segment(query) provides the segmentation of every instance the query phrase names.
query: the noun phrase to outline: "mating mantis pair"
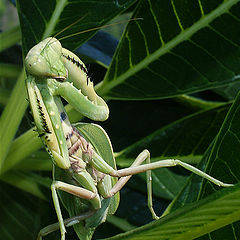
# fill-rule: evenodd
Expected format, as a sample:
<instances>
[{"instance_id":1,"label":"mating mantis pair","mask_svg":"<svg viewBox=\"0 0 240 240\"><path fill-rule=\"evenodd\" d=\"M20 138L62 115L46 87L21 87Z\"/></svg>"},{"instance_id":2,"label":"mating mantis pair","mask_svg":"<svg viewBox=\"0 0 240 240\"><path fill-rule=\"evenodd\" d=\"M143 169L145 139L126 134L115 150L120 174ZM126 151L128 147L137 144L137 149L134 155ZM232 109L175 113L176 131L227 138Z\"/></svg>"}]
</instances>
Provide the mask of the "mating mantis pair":
<instances>
[{"instance_id":1,"label":"mating mantis pair","mask_svg":"<svg viewBox=\"0 0 240 240\"><path fill-rule=\"evenodd\" d=\"M146 150L142 151L137 157L130 167L119 170L116 169L115 162L110 141L104 130L99 126L92 124L79 124L78 129L72 126L69 121L60 98L61 96L78 111L92 120L103 121L107 119L109 114L109 110L107 105L103 99L96 94L84 63L74 54L68 50L63 48L60 43L56 38L47 38L32 48L28 53L25 60L25 64L28 75L26 82L30 103L37 130L48 152L52 158L54 165L54 179L51 187L54 204L58 218L61 235L61 240L65 240L65 224L61 212L57 191L58 190L74 195L83 200L83 205L79 214L93 219L92 222L96 221L95 226L103 222L108 214L112 214L117 210L119 199L119 192L132 175L147 171L148 205L154 219L158 218L153 209L152 202L151 177L151 170L163 167L171 167L179 165L218 185L223 187L232 186L232 184L226 184L214 178L192 166L176 159L168 159L150 163L150 153ZM101 139L106 143L100 151L97 147L103 143L98 142L98 135L101 135ZM47 230L39 233L39 239L49 231ZM73 217L68 224L73 225L76 221ZM96 214L103 209L102 214Z\"/></svg>"}]
</instances>

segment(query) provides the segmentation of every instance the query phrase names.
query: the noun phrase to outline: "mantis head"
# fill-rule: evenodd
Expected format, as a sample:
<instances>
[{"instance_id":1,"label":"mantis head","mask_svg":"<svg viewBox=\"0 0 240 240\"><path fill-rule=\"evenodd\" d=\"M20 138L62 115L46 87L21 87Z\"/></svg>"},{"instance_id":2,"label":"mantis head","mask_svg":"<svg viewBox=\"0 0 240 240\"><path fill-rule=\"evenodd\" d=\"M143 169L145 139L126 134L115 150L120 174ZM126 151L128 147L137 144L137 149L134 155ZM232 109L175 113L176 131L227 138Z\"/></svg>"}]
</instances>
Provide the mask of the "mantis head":
<instances>
[{"instance_id":1,"label":"mantis head","mask_svg":"<svg viewBox=\"0 0 240 240\"><path fill-rule=\"evenodd\" d=\"M25 59L25 66L27 71L30 75L37 76L41 78L53 78L61 80L65 80L67 76L67 71L61 60L62 51L62 47L60 42L55 38L49 37L39 43L29 50L29 51Z\"/></svg>"}]
</instances>

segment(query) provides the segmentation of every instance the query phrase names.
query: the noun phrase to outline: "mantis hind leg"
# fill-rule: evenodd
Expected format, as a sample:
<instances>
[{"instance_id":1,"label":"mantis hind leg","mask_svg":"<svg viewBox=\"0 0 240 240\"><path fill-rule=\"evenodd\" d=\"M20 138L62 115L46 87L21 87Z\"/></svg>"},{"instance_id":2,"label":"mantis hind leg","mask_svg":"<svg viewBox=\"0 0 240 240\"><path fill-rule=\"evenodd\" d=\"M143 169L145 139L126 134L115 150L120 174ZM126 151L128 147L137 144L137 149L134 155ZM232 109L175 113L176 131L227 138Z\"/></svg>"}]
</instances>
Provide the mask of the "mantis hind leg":
<instances>
[{"instance_id":1,"label":"mantis hind leg","mask_svg":"<svg viewBox=\"0 0 240 240\"><path fill-rule=\"evenodd\" d=\"M157 161L153 163L144 164L140 166L131 166L128 168L123 169L119 170L115 170L110 173L111 176L121 177L126 176L137 174L142 172L146 172L146 171L155 169L159 168L168 167L180 166L190 171L195 174L208 180L217 185L222 187L226 187L233 186L233 184L230 184L222 182L217 179L212 177L206 173L194 167L189 164L185 163L180 160L176 159L165 159L167 160L163 160ZM144 150L143 152L147 151L148 150Z\"/></svg>"},{"instance_id":2,"label":"mantis hind leg","mask_svg":"<svg viewBox=\"0 0 240 240\"><path fill-rule=\"evenodd\" d=\"M152 204L152 186L151 181L152 183L151 174L151 170L159 168L168 167L173 167L178 165L208 180L217 185L222 187L226 187L233 186L233 184L230 184L224 183L214 178L200 170L188 164L176 159L172 159L162 160L152 163L150 163L150 154L148 150L144 150L144 151L140 153L136 159L130 167L119 170L115 170L108 174L114 177L121 177L118 181L109 192L109 197L110 197L117 193L126 183L131 177L132 175L137 174L143 172L147 172L147 178L148 200L148 205L154 219L158 219L158 218L153 209ZM141 164L145 161L146 159L146 164Z\"/></svg>"}]
</instances>

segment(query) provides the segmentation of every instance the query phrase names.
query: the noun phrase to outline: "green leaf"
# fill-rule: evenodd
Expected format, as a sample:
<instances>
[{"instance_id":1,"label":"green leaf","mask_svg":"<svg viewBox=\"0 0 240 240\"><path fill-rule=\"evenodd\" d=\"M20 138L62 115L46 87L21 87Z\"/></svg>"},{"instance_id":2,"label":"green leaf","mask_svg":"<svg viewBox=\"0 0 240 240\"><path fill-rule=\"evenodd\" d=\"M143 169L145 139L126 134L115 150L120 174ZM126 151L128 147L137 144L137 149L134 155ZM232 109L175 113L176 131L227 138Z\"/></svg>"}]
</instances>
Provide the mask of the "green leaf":
<instances>
[{"instance_id":1,"label":"green leaf","mask_svg":"<svg viewBox=\"0 0 240 240\"><path fill-rule=\"evenodd\" d=\"M52 171L52 168L53 164L51 158L44 148L35 152L30 156L27 157L13 167L14 170L18 170L33 171Z\"/></svg>"},{"instance_id":2,"label":"green leaf","mask_svg":"<svg viewBox=\"0 0 240 240\"><path fill-rule=\"evenodd\" d=\"M134 18L139 17L144 20L131 22L128 26L116 52L110 68L105 77L104 81L99 90L99 94L111 99L155 99L171 97L181 94L190 93L207 89L219 87L239 80L239 34L236 30L239 26L239 10L240 6L237 0L225 1L214 1L209 4L204 1L172 1L149 0L145 1L140 1L133 15Z\"/></svg>"},{"instance_id":3,"label":"green leaf","mask_svg":"<svg viewBox=\"0 0 240 240\"><path fill-rule=\"evenodd\" d=\"M42 146L42 143L40 139L37 134L37 132L32 129L30 129L30 130L21 135L20 137L16 138L10 148L9 153L6 158L5 164L3 165L2 172L3 173L9 170L19 163L22 160L31 154Z\"/></svg>"},{"instance_id":4,"label":"green leaf","mask_svg":"<svg viewBox=\"0 0 240 240\"><path fill-rule=\"evenodd\" d=\"M0 203L0 209L1 213L0 218L0 223L1 239L11 240L12 239L18 239L31 240L36 239L39 230L43 227L42 223L49 224L55 221L55 216L53 208L47 202L25 192L11 186L1 181L0 196L1 194ZM53 237L48 239L54 239ZM21 181L18 179L19 183Z\"/></svg>"},{"instance_id":5,"label":"green leaf","mask_svg":"<svg viewBox=\"0 0 240 240\"><path fill-rule=\"evenodd\" d=\"M1 52L6 49L10 47L19 42L20 42L21 38L21 31L19 26L16 26L0 34L0 41L1 43L0 48L0 52Z\"/></svg>"},{"instance_id":6,"label":"green leaf","mask_svg":"<svg viewBox=\"0 0 240 240\"><path fill-rule=\"evenodd\" d=\"M25 1L18 1L17 6L21 25L22 35L22 42L25 55L29 49L37 43L50 36L54 36L57 34L58 39L77 33L84 30L88 30L97 27L102 26L135 2L135 0L123 0L121 3L113 1L93 1L95 2L87 1L69 1L65 0L44 2L40 0L34 1L29 0ZM92 31L84 34L73 36L65 39L61 41L64 47L72 50L78 47L95 33L97 31ZM62 30L63 32L59 34Z\"/></svg>"},{"instance_id":7,"label":"green leaf","mask_svg":"<svg viewBox=\"0 0 240 240\"><path fill-rule=\"evenodd\" d=\"M21 69L18 65L8 64L0 63L0 66L1 70L0 75L1 77L12 78L16 78L20 75L21 71Z\"/></svg>"},{"instance_id":8,"label":"green leaf","mask_svg":"<svg viewBox=\"0 0 240 240\"><path fill-rule=\"evenodd\" d=\"M238 94L237 98L229 111L227 116L222 126L220 131L212 145L209 148L204 157L204 158L199 167L209 173L210 175L229 183L237 183L240 177L238 168L240 160L239 155L239 140L240 136L238 124L238 121L240 113L239 105L240 103L240 95ZM206 181L195 176L192 176L192 178L181 193L168 210L169 211L173 211L180 206L186 205L192 202L197 201L206 197L215 192L217 189L215 186ZM199 239L209 239L218 240L217 235L224 231L224 239L238 239L231 236L235 236L235 228L238 227L238 223L234 223L234 224L225 228L219 230L213 233L209 233L209 234Z\"/></svg>"},{"instance_id":9,"label":"green leaf","mask_svg":"<svg viewBox=\"0 0 240 240\"><path fill-rule=\"evenodd\" d=\"M30 193L42 199L46 200L46 198L40 188L40 185L46 187L50 189L51 181L49 178L40 177L39 175L26 173L24 172L11 171L4 175L2 175L0 179L5 182L25 191Z\"/></svg>"},{"instance_id":10,"label":"green leaf","mask_svg":"<svg viewBox=\"0 0 240 240\"><path fill-rule=\"evenodd\" d=\"M237 83L228 85L229 86L221 87L223 88L214 89L215 92L220 95L229 100L233 100L237 95L240 89L240 84L238 81Z\"/></svg>"},{"instance_id":11,"label":"green leaf","mask_svg":"<svg viewBox=\"0 0 240 240\"><path fill-rule=\"evenodd\" d=\"M187 240L195 239L200 236L240 219L240 203L239 199L240 195L240 189L238 184L236 186L222 190L201 201L192 204L180 209L165 217L144 226L128 232L108 239L111 240L124 239L139 240L143 239L174 240Z\"/></svg>"},{"instance_id":12,"label":"green leaf","mask_svg":"<svg viewBox=\"0 0 240 240\"><path fill-rule=\"evenodd\" d=\"M0 89L0 104L5 105L7 104L9 98L10 92L8 90L4 89Z\"/></svg>"},{"instance_id":13,"label":"green leaf","mask_svg":"<svg viewBox=\"0 0 240 240\"><path fill-rule=\"evenodd\" d=\"M159 160L172 158L181 160L191 164L198 163L201 159L204 153L218 132L229 108L229 104L226 104L220 107L195 113L180 119L155 131L131 145L116 154L116 158L118 166L123 167L129 167L139 153L144 149L148 149L151 154L151 162L159 161ZM152 172L154 194L168 199L173 199L181 190L185 183L186 179L180 175L174 173L168 169L157 169Z\"/></svg>"},{"instance_id":14,"label":"green leaf","mask_svg":"<svg viewBox=\"0 0 240 240\"><path fill-rule=\"evenodd\" d=\"M0 140L1 144L0 153L0 175L2 172L2 168L4 165L5 160L6 162L6 157L10 147L12 141L20 124L28 104L26 100L26 91L24 81L24 77L25 79L26 75L24 71L22 71L18 78L17 82L13 90L10 98L2 114L1 113L0 124L1 128L0 129Z\"/></svg>"}]
</instances>

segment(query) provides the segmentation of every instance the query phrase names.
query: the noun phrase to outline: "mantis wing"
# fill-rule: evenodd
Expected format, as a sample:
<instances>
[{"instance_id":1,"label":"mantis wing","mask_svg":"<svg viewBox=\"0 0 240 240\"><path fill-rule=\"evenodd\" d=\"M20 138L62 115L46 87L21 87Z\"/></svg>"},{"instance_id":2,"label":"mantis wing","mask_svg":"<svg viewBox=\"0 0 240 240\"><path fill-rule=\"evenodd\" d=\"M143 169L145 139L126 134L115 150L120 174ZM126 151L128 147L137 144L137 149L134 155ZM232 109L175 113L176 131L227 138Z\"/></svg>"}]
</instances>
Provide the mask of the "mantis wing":
<instances>
[{"instance_id":1,"label":"mantis wing","mask_svg":"<svg viewBox=\"0 0 240 240\"><path fill-rule=\"evenodd\" d=\"M82 123L78 123L74 125L85 138L86 139L91 143L93 147L96 151L109 165L115 169L116 169L116 164L115 159L113 155L113 151L112 147L111 142L107 134L103 128L96 124ZM120 200L119 193L116 194L116 195L111 198L108 214L114 214L118 207L119 202ZM112 182L114 186L117 181L117 178L112 177Z\"/></svg>"},{"instance_id":2,"label":"mantis wing","mask_svg":"<svg viewBox=\"0 0 240 240\"><path fill-rule=\"evenodd\" d=\"M79 131L84 138L89 141L95 150L106 162L114 168L116 168L115 160L113 156L113 152L111 143L109 138L104 130L99 125L86 123L78 123L74 125ZM80 239L90 239L93 234L96 227L105 221L107 216L111 214L114 214L118 207L119 201L120 200L119 193L116 193L113 197L108 199L104 199L101 201L102 207L95 213L90 217L78 224L74 225L75 230ZM91 206L87 200L81 199L67 193L60 191L58 192L62 201L70 216L71 217L76 216L91 210ZM70 183L74 184L73 183L69 176L66 175L62 169L56 167L55 177L56 179ZM112 177L112 182L113 186L116 183L117 179Z\"/></svg>"}]
</instances>

